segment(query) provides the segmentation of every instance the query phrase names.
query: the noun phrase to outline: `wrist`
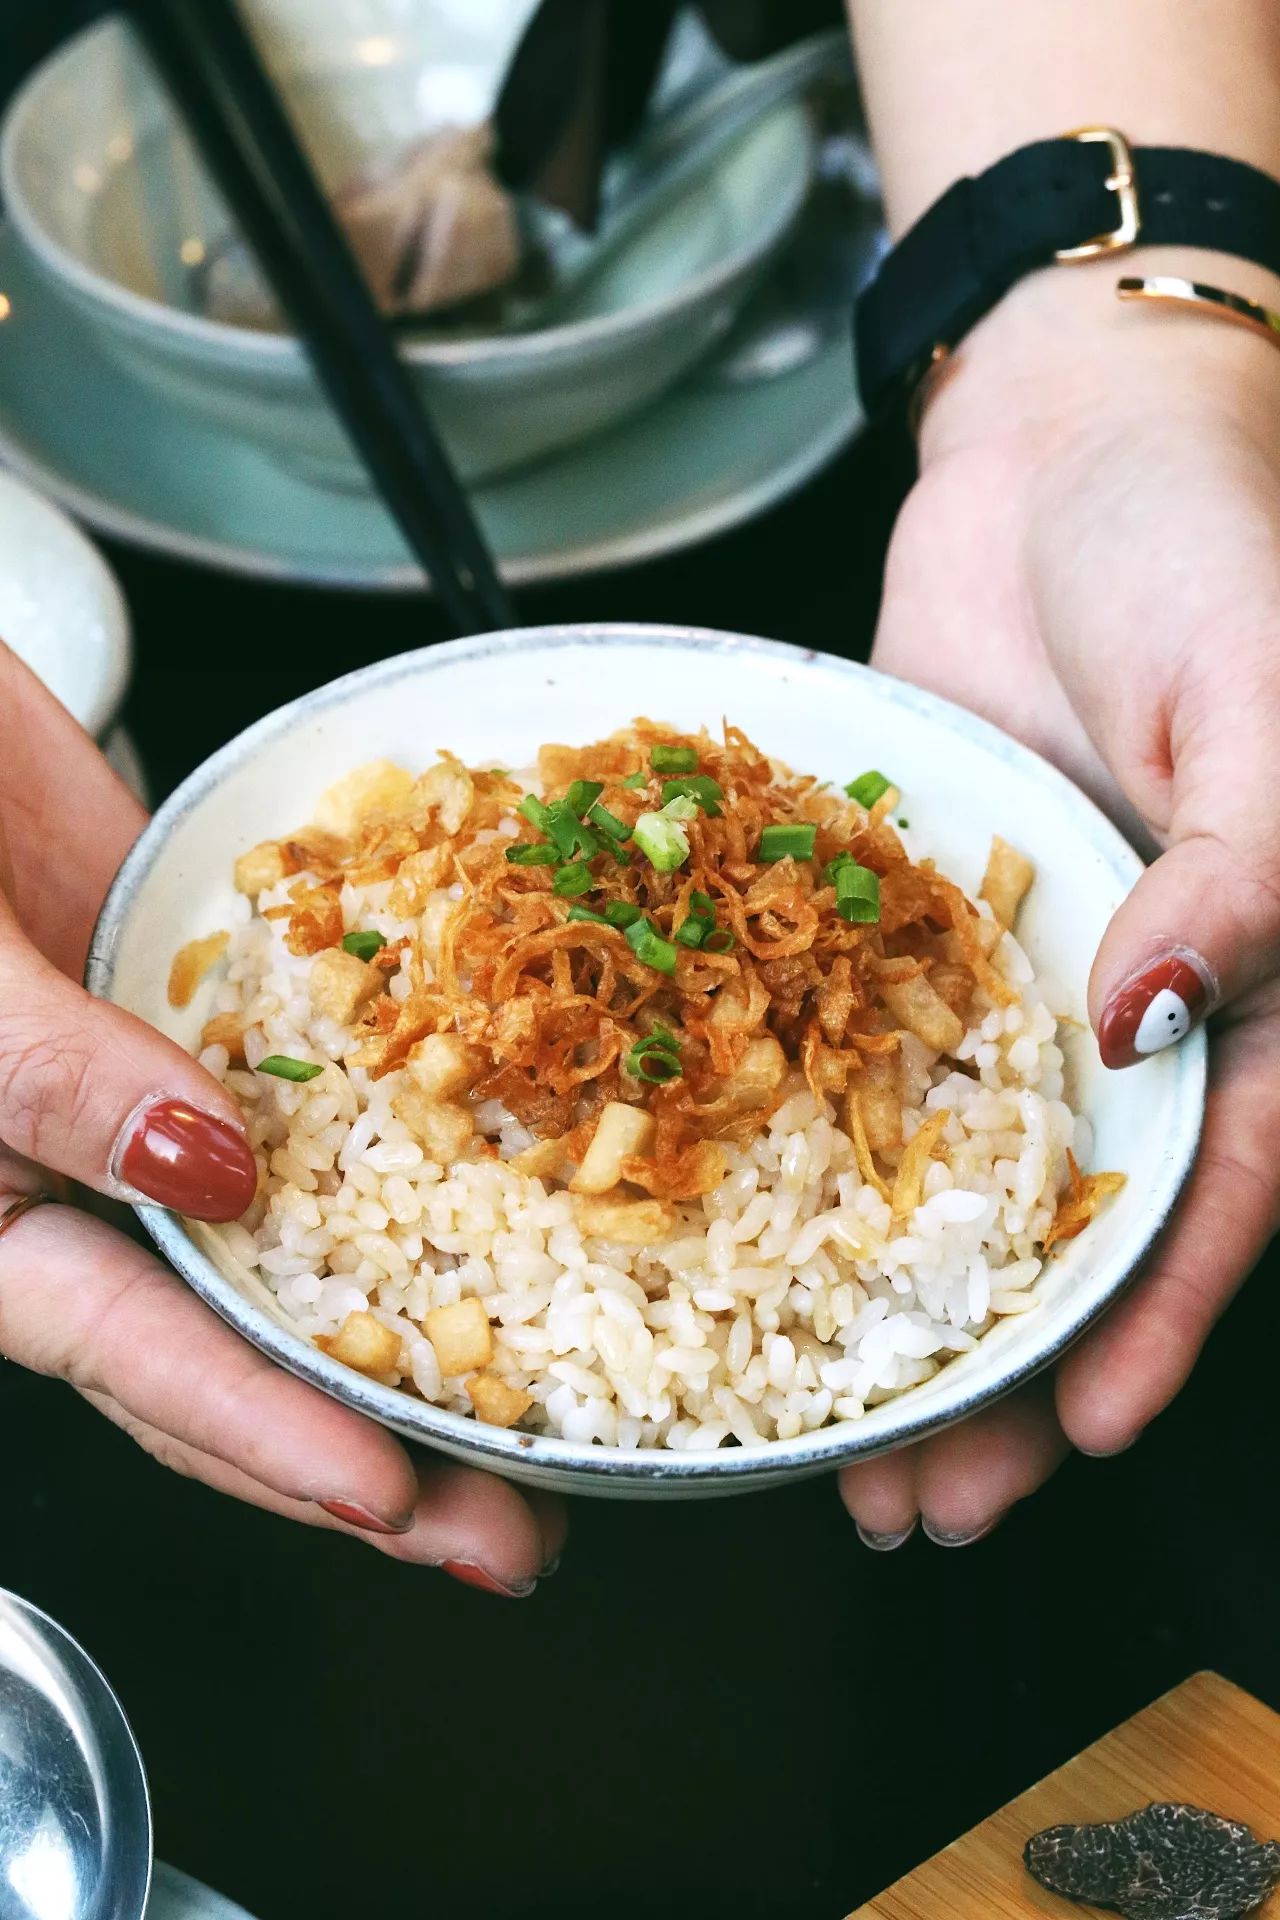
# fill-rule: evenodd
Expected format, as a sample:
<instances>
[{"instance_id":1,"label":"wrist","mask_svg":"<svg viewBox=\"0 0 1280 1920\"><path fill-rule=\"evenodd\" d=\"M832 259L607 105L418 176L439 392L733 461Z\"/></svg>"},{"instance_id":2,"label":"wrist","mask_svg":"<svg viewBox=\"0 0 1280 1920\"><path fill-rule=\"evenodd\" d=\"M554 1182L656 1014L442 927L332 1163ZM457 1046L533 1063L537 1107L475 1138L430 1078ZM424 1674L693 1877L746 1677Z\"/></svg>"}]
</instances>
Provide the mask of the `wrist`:
<instances>
[{"instance_id":1,"label":"wrist","mask_svg":"<svg viewBox=\"0 0 1280 1920\"><path fill-rule=\"evenodd\" d=\"M1122 275L1172 275L1216 285L1280 311L1280 278L1246 260L1190 248L1142 247L1083 265L1058 265L1038 271L1016 285L961 343L929 380L918 423L922 467L974 442L1023 436L1032 444L1048 444L1101 410L1110 417L1150 405L1247 418L1262 408L1280 410L1280 351L1264 338L1209 315L1161 310L1120 301L1115 284Z\"/></svg>"}]
</instances>

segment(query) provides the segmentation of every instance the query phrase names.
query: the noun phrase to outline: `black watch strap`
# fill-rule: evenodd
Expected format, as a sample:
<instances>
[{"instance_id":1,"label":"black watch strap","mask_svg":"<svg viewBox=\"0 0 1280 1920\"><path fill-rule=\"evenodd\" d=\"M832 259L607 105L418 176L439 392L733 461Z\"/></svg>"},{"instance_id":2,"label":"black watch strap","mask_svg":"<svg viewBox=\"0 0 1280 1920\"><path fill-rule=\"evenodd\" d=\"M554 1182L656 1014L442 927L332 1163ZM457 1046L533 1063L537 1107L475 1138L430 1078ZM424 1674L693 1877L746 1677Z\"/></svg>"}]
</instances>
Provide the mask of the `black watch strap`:
<instances>
[{"instance_id":1,"label":"black watch strap","mask_svg":"<svg viewBox=\"0 0 1280 1920\"><path fill-rule=\"evenodd\" d=\"M934 358L954 346L1026 273L1057 260L1123 253L1131 245L1184 245L1237 255L1280 274L1280 183L1259 170L1224 156L1180 148L1135 147L1110 129L1093 129L1024 147L980 175L959 180L929 209L886 257L859 302L856 321L857 368L864 404L873 419L904 403Z\"/></svg>"}]
</instances>

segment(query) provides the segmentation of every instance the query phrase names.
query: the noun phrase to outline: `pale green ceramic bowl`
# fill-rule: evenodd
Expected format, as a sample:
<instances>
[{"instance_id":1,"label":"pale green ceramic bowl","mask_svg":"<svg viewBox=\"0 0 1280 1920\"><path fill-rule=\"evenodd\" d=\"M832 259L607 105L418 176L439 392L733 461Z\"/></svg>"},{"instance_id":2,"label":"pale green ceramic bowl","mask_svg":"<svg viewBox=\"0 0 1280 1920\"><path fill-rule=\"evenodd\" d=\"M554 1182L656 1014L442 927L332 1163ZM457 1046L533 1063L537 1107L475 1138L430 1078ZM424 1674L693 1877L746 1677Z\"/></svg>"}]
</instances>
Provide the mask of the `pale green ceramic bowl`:
<instances>
[{"instance_id":1,"label":"pale green ceramic bowl","mask_svg":"<svg viewBox=\"0 0 1280 1920\"><path fill-rule=\"evenodd\" d=\"M90 317L110 351L171 400L328 484L364 491L368 483L293 337L214 322L192 309L190 267L232 231L231 217L203 170L135 40L121 21L109 20L74 39L33 75L8 112L0 145L0 188L20 240L57 295ZM581 289L557 326L538 331L407 345L405 356L464 480L489 479L641 409L692 365L724 332L801 209L813 168L813 140L805 106L790 102L765 115L697 179L667 203ZM388 159L423 130L423 102L449 63L449 8L387 41L372 65L353 41L349 63L279 55L275 71L323 178L333 187L366 164Z\"/></svg>"}]
</instances>

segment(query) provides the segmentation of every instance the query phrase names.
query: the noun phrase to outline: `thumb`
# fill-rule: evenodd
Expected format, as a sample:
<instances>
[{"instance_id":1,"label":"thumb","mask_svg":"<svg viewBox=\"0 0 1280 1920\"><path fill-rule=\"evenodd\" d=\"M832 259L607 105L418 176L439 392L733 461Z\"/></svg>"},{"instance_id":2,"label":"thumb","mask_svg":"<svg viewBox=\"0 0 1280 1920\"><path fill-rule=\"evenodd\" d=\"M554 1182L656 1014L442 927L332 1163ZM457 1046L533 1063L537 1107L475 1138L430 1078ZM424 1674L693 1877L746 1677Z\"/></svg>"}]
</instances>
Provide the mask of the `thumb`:
<instances>
[{"instance_id":1,"label":"thumb","mask_svg":"<svg viewBox=\"0 0 1280 1920\"><path fill-rule=\"evenodd\" d=\"M1275 972L1280 951L1280 815L1270 805L1280 728L1280 706L1260 689L1247 711L1220 704L1187 733L1173 757L1169 843L1115 914L1100 946L1090 982L1090 1007L1104 1064L1113 1069L1130 1065L1180 1040L1219 1003L1237 999Z\"/></svg>"},{"instance_id":2,"label":"thumb","mask_svg":"<svg viewBox=\"0 0 1280 1920\"><path fill-rule=\"evenodd\" d=\"M15 1153L116 1198L146 1198L203 1220L234 1220L249 1206L256 1189L256 1166L242 1120L231 1097L180 1048L125 1010L95 1000L53 967L24 938L7 903L0 897L0 1143Z\"/></svg>"}]
</instances>

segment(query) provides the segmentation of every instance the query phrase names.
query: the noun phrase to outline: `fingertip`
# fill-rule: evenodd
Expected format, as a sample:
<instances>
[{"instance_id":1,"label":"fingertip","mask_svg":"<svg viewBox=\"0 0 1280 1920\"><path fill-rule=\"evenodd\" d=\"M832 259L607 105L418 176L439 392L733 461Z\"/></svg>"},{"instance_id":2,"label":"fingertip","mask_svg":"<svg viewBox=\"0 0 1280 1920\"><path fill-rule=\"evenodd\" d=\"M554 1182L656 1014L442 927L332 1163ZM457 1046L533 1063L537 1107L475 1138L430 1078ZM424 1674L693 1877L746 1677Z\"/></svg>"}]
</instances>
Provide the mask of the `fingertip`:
<instances>
[{"instance_id":1,"label":"fingertip","mask_svg":"<svg viewBox=\"0 0 1280 1920\"><path fill-rule=\"evenodd\" d=\"M413 1529L407 1534L381 1543L392 1556L435 1566L448 1564L477 1568L505 1592L521 1593L542 1573L547 1557L540 1518L515 1486L495 1476L459 1466L421 1466Z\"/></svg>"},{"instance_id":2,"label":"fingertip","mask_svg":"<svg viewBox=\"0 0 1280 1920\"><path fill-rule=\"evenodd\" d=\"M937 1545L972 1544L999 1523L1012 1507L1047 1481L1068 1451L1068 1442L1055 1418L1052 1397L1047 1390L1035 1386L943 1433L923 1447L918 1486L925 1531Z\"/></svg>"},{"instance_id":3,"label":"fingertip","mask_svg":"<svg viewBox=\"0 0 1280 1920\"><path fill-rule=\"evenodd\" d=\"M546 1574L553 1562L558 1563L569 1534L569 1519L565 1501L560 1496L538 1489L531 1489L524 1496L538 1526L542 1544L543 1563L541 1571Z\"/></svg>"},{"instance_id":4,"label":"fingertip","mask_svg":"<svg viewBox=\"0 0 1280 1920\"><path fill-rule=\"evenodd\" d=\"M1217 983L1206 961L1190 948L1181 946L1154 952L1102 997L1094 1022L1103 1065L1115 1071L1139 1064L1146 1058L1181 1042L1204 1019L1217 995Z\"/></svg>"},{"instance_id":5,"label":"fingertip","mask_svg":"<svg viewBox=\"0 0 1280 1920\"><path fill-rule=\"evenodd\" d=\"M1108 1458L1127 1451L1159 1410L1152 1395L1143 1386L1143 1371L1126 1364L1113 1368L1105 1351L1092 1358L1088 1342L1078 1355L1070 1355L1062 1365L1056 1384L1056 1402L1060 1424L1073 1449L1089 1457Z\"/></svg>"},{"instance_id":6,"label":"fingertip","mask_svg":"<svg viewBox=\"0 0 1280 1920\"><path fill-rule=\"evenodd\" d=\"M919 1515L914 1456L916 1449L846 1466L839 1474L838 1487L842 1502L864 1538L899 1544L915 1529Z\"/></svg>"},{"instance_id":7,"label":"fingertip","mask_svg":"<svg viewBox=\"0 0 1280 1920\"><path fill-rule=\"evenodd\" d=\"M229 1222L241 1218L257 1194L258 1168L241 1117L233 1123L182 1098L164 1097L145 1101L125 1120L109 1161L110 1175L130 1192L187 1216L209 1222Z\"/></svg>"}]
</instances>

